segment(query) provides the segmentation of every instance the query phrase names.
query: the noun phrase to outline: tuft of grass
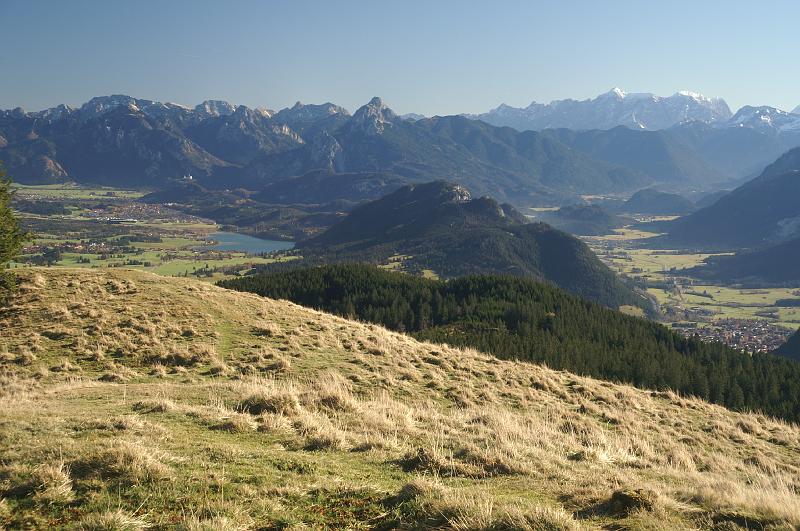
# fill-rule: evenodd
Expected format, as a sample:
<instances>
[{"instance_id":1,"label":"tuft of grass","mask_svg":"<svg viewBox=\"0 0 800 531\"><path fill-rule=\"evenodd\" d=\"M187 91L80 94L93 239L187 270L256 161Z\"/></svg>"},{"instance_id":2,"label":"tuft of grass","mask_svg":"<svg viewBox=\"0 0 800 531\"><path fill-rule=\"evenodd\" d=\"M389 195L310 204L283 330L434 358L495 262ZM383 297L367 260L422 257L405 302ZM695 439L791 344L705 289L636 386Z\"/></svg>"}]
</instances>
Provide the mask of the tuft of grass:
<instances>
[{"instance_id":1,"label":"tuft of grass","mask_svg":"<svg viewBox=\"0 0 800 531\"><path fill-rule=\"evenodd\" d=\"M80 520L77 527L80 531L142 531L150 527L145 518L133 515L120 509L98 513L90 513Z\"/></svg>"},{"instance_id":2,"label":"tuft of grass","mask_svg":"<svg viewBox=\"0 0 800 531\"><path fill-rule=\"evenodd\" d=\"M297 415L300 411L301 407L297 389L293 385L266 380L261 383L248 384L247 388L248 392L246 397L238 403L238 409L254 415L259 415L265 413L270 413L282 415Z\"/></svg>"},{"instance_id":3,"label":"tuft of grass","mask_svg":"<svg viewBox=\"0 0 800 531\"><path fill-rule=\"evenodd\" d=\"M255 430L257 426L255 422L244 415L239 415L237 414L224 419L220 422L212 426L212 429L224 431L232 433L243 433Z\"/></svg>"},{"instance_id":4,"label":"tuft of grass","mask_svg":"<svg viewBox=\"0 0 800 531\"><path fill-rule=\"evenodd\" d=\"M166 399L150 399L148 400L138 401L133 406L134 410L145 413L158 413L172 411L178 408L173 401Z\"/></svg>"},{"instance_id":5,"label":"tuft of grass","mask_svg":"<svg viewBox=\"0 0 800 531\"><path fill-rule=\"evenodd\" d=\"M35 470L31 480L35 487L34 501L44 504L49 505L70 503L74 498L73 485L69 470L62 461L57 463L47 464L42 465Z\"/></svg>"},{"instance_id":6,"label":"tuft of grass","mask_svg":"<svg viewBox=\"0 0 800 531\"><path fill-rule=\"evenodd\" d=\"M177 528L182 531L246 531L253 528L249 524L240 522L226 516L217 516L203 519L196 517L192 517L179 524Z\"/></svg>"},{"instance_id":7,"label":"tuft of grass","mask_svg":"<svg viewBox=\"0 0 800 531\"><path fill-rule=\"evenodd\" d=\"M163 462L165 455L141 444L122 440L98 452L76 460L70 465L75 477L83 480L88 479L114 480L128 484L135 484L154 481L171 477L171 468Z\"/></svg>"}]
</instances>

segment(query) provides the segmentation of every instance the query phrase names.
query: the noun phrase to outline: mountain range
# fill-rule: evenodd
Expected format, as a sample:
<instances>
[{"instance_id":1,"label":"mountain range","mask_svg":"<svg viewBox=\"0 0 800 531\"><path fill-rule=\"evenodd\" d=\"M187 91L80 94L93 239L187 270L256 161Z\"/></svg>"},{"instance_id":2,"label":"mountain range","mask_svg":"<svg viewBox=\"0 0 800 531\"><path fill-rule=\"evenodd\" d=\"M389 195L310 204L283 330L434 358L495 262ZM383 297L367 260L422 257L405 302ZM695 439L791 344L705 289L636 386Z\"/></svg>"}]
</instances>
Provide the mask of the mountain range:
<instances>
[{"instance_id":1,"label":"mountain range","mask_svg":"<svg viewBox=\"0 0 800 531\"><path fill-rule=\"evenodd\" d=\"M347 181L349 175L361 180L366 172L409 183L446 178L460 182L481 194L488 193L503 200L529 202L584 192L597 193L636 189L651 180L644 173L590 157L542 134L497 127L456 116L415 120L401 119L377 97L351 115L336 105L298 105L278 112L210 101L191 108L120 96L95 98L77 110L64 106L31 114L18 109L0 113L0 156L16 180L25 183L70 181L156 188L189 179L211 189L245 188L261 192L274 183L321 170ZM363 200L356 191L348 199Z\"/></svg>"},{"instance_id":2,"label":"mountain range","mask_svg":"<svg viewBox=\"0 0 800 531\"><path fill-rule=\"evenodd\" d=\"M70 181L161 190L188 179L211 189L245 189L260 193L265 202L318 202L326 190L339 189L343 200L358 202L372 198L360 190L394 190L394 183L407 184L442 179L458 182L479 194L485 194L520 205L573 203L582 194L629 194L656 183L667 189L695 190L728 188L758 174L768 163L800 142L800 129L790 128L794 114L746 106L732 117L723 102L680 93L672 98L651 98L651 104L671 109L681 100L706 111L694 113L684 110L685 120L662 130L634 130L611 121L594 125L617 127L584 131L562 129L519 131L460 116L432 117L397 115L377 97L352 114L336 104L311 105L299 103L280 111L234 105L213 99L191 107L118 95L95 98L77 109L64 105L38 112L0 111L0 157L15 180L27 184ZM590 101L638 101L640 106L645 99L614 93ZM296 185L302 187L303 194L293 191Z\"/></svg>"},{"instance_id":3,"label":"mountain range","mask_svg":"<svg viewBox=\"0 0 800 531\"><path fill-rule=\"evenodd\" d=\"M744 106L734 115L725 101L720 98L710 98L692 91L681 91L670 96L664 97L648 93L628 93L618 87L591 99L581 100L568 99L552 101L548 104L533 102L526 108L518 108L503 104L486 113L466 116L499 126L508 126L520 130L538 130L563 128L576 130L609 129L619 126L640 130L663 130L683 123L698 122L723 126L774 127L780 129L791 130L800 127L800 114L796 110L790 113L766 106L759 107Z\"/></svg>"},{"instance_id":4,"label":"mountain range","mask_svg":"<svg viewBox=\"0 0 800 531\"><path fill-rule=\"evenodd\" d=\"M733 115L723 100L688 92L681 92L669 97L661 97L650 94L631 94L615 89L591 100L559 100L546 105L535 103L523 110L503 105L487 113L467 116L498 126L509 126L521 131L528 130L540 131L596 158L641 171L656 181L689 189L735 181L743 182L757 175L772 161L788 150L800 145L800 114L796 110L791 113L767 106L744 106Z\"/></svg>"}]
</instances>

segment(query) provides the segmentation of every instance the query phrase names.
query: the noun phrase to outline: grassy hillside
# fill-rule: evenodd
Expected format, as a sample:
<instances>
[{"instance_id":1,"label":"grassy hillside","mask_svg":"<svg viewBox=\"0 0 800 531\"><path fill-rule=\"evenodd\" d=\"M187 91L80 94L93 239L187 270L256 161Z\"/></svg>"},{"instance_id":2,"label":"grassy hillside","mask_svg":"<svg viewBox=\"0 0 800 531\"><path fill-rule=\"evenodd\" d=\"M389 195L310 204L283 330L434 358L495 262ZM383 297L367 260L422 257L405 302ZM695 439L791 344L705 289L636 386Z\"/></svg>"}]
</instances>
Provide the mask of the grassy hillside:
<instances>
[{"instance_id":1,"label":"grassy hillside","mask_svg":"<svg viewBox=\"0 0 800 531\"><path fill-rule=\"evenodd\" d=\"M445 281L424 279L364 265L349 264L248 276L221 281L223 286L273 298L289 300L312 308L385 326L393 330L412 333L416 338L475 348L502 358L530 361L588 376L626 383L645 388L670 389L739 410L757 410L792 421L800 421L800 365L772 355L743 353L721 344L686 338L658 323L617 312L571 295L553 286L528 279L488 275L472 276Z\"/></svg>"},{"instance_id":2,"label":"grassy hillside","mask_svg":"<svg viewBox=\"0 0 800 531\"><path fill-rule=\"evenodd\" d=\"M738 414L700 401L583 378L529 364L501 361L480 353L417 342L411 338L282 302L225 290L192 280L165 278L141 272L58 269L24 272L16 305L0 313L2 363L0 521L9 528L139 529L144 527L189 529L449 527L459 529L560 529L791 528L799 525L800 428L757 415Z\"/></svg>"}]
</instances>

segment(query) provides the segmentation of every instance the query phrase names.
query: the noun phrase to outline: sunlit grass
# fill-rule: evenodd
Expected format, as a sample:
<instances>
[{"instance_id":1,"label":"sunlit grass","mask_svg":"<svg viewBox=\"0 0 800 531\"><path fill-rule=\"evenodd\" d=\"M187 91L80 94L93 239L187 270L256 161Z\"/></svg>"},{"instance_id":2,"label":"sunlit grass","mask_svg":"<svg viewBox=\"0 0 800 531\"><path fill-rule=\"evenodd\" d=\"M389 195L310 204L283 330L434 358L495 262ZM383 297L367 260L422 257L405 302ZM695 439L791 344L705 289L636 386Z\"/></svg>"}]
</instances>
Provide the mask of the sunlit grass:
<instances>
[{"instance_id":1,"label":"sunlit grass","mask_svg":"<svg viewBox=\"0 0 800 531\"><path fill-rule=\"evenodd\" d=\"M0 523L9 528L29 527L241 529L264 527L358 528L383 527L478 529L721 528L745 521L749 528L789 529L800 524L797 472L800 467L800 428L755 414L739 414L696 400L594 380L525 363L498 360L475 351L422 343L373 325L352 322L285 302L222 289L190 279L168 278L137 271L52 268L24 271L16 304L1 314L0 356L0 414L3 419Z\"/></svg>"}]
</instances>

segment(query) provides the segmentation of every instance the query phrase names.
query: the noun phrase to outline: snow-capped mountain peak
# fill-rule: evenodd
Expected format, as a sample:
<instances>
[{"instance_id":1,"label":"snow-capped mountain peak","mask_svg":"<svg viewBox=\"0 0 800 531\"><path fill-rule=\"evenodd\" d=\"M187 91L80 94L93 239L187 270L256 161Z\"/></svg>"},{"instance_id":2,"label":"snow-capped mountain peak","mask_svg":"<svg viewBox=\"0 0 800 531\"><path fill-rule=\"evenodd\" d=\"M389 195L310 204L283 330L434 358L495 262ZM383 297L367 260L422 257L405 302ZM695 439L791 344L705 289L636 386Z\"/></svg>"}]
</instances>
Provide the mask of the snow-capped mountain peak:
<instances>
[{"instance_id":1,"label":"snow-capped mountain peak","mask_svg":"<svg viewBox=\"0 0 800 531\"><path fill-rule=\"evenodd\" d=\"M746 127L764 131L773 130L784 131L800 129L800 115L784 111L773 107L765 106L753 107L755 106L744 106L734 115L727 124L732 127Z\"/></svg>"},{"instance_id":2,"label":"snow-capped mountain peak","mask_svg":"<svg viewBox=\"0 0 800 531\"><path fill-rule=\"evenodd\" d=\"M206 100L195 107L195 111L205 116L227 116L233 114L237 107L226 101L218 100Z\"/></svg>"},{"instance_id":3,"label":"snow-capped mountain peak","mask_svg":"<svg viewBox=\"0 0 800 531\"><path fill-rule=\"evenodd\" d=\"M298 101L290 108L285 108L273 115L274 119L281 123L287 123L291 125L295 125L303 123L309 123L336 115L349 116L349 113L345 109L330 102L322 104L304 104Z\"/></svg>"},{"instance_id":4,"label":"snow-capped mountain peak","mask_svg":"<svg viewBox=\"0 0 800 531\"><path fill-rule=\"evenodd\" d=\"M615 87L609 91L606 95L615 97L620 99L624 99L627 95L627 93L618 87Z\"/></svg>"},{"instance_id":5,"label":"snow-capped mountain peak","mask_svg":"<svg viewBox=\"0 0 800 531\"><path fill-rule=\"evenodd\" d=\"M681 96L688 97L696 101L701 102L710 102L713 100L707 97L700 93L692 91L687 90L683 90L676 93L676 95Z\"/></svg>"},{"instance_id":6,"label":"snow-capped mountain peak","mask_svg":"<svg viewBox=\"0 0 800 531\"><path fill-rule=\"evenodd\" d=\"M497 126L509 126L521 130L538 130L550 128L566 128L579 130L596 129L610 129L621 125L637 129L654 130L665 129L684 122L697 121L712 124L726 122L733 115L723 99L709 98L697 92L682 91L667 97L661 97L647 92L628 92L616 87L594 98L580 101L572 99L556 100L548 104L533 103L525 108L516 108L503 104L488 113L469 116Z\"/></svg>"}]
</instances>

